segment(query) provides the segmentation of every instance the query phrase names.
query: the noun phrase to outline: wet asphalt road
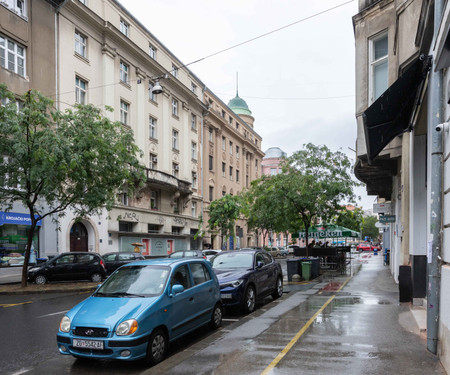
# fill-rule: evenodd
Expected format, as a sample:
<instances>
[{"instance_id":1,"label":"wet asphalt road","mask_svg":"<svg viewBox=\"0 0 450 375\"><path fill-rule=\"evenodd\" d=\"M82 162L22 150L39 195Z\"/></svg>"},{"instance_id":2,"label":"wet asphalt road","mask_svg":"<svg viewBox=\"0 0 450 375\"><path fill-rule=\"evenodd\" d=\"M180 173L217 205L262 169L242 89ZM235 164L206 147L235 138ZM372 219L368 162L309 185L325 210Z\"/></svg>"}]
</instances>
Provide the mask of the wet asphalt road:
<instances>
[{"instance_id":1,"label":"wet asphalt road","mask_svg":"<svg viewBox=\"0 0 450 375\"><path fill-rule=\"evenodd\" d=\"M221 330L200 329L172 345L167 359L155 367L148 369L139 363L77 360L69 356L63 356L58 353L55 342L56 328L65 311L88 295L60 295L0 296L1 302L12 306L1 308L0 334L0 373L8 374L215 374L347 374L445 374L437 358L426 351L426 342L419 336L407 304L398 304L398 288L380 257L364 254L354 256L356 265L362 264L359 272L350 280L347 275L337 275L309 285L289 285L291 291L278 300L266 299L252 315L244 316L237 312L227 313ZM338 291L345 281L349 281L342 290Z\"/></svg>"}]
</instances>

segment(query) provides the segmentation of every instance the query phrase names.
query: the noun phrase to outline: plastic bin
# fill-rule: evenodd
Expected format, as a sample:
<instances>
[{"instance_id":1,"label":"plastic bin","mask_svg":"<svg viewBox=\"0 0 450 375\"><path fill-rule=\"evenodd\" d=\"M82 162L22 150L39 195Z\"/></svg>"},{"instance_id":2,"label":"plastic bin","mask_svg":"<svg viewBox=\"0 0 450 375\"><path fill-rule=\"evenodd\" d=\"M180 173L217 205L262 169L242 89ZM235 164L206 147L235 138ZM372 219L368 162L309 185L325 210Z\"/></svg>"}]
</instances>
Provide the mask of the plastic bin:
<instances>
[{"instance_id":1,"label":"plastic bin","mask_svg":"<svg viewBox=\"0 0 450 375\"><path fill-rule=\"evenodd\" d=\"M301 276L302 274L300 264L300 260L298 259L288 259L286 260L287 264L287 267L288 281L292 281L292 276L296 274L297 274Z\"/></svg>"},{"instance_id":2,"label":"plastic bin","mask_svg":"<svg viewBox=\"0 0 450 375\"><path fill-rule=\"evenodd\" d=\"M310 273L311 279L314 279L320 276L320 258L309 258L308 261L312 262L311 267L311 271Z\"/></svg>"},{"instance_id":3,"label":"plastic bin","mask_svg":"<svg viewBox=\"0 0 450 375\"><path fill-rule=\"evenodd\" d=\"M311 272L311 268L312 262L308 261L302 261L301 266L302 264L302 276L304 280L310 280Z\"/></svg>"}]
</instances>

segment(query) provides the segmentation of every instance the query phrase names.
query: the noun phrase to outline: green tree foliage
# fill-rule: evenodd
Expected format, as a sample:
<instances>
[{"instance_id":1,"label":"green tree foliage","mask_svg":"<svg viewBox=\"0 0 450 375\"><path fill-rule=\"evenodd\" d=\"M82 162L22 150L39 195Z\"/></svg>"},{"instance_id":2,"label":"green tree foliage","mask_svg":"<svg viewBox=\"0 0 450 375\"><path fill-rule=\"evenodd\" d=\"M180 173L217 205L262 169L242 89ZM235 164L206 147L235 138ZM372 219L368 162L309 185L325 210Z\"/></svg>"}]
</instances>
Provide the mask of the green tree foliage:
<instances>
[{"instance_id":1,"label":"green tree foliage","mask_svg":"<svg viewBox=\"0 0 450 375\"><path fill-rule=\"evenodd\" d=\"M238 196L226 195L221 198L212 202L209 207L208 231L213 232L218 229L222 237L222 243L225 243L229 237L235 235L234 227L236 221L239 217L241 209L241 198Z\"/></svg>"},{"instance_id":2,"label":"green tree foliage","mask_svg":"<svg viewBox=\"0 0 450 375\"><path fill-rule=\"evenodd\" d=\"M379 235L379 230L375 225L375 224L378 220L379 219L375 216L367 216L363 218L363 220L361 228L361 234L362 238L369 237L376 241L378 239Z\"/></svg>"},{"instance_id":3,"label":"green tree foliage","mask_svg":"<svg viewBox=\"0 0 450 375\"><path fill-rule=\"evenodd\" d=\"M361 230L361 225L363 221L363 209L358 207L353 210L349 210L344 207L343 206L332 221L334 224L348 228L358 232L362 231Z\"/></svg>"},{"instance_id":4,"label":"green tree foliage","mask_svg":"<svg viewBox=\"0 0 450 375\"><path fill-rule=\"evenodd\" d=\"M69 208L79 217L100 212L103 208L110 209L115 201L117 190L125 186L131 191L144 181L144 171L137 158L143 154L134 143L133 132L119 123L110 121L107 117L102 116L101 110L92 105L77 105L75 109L62 112L53 108L52 101L33 89L18 100L21 104L19 111L15 98L7 89L6 85L0 85L0 99L5 105L0 106L0 153L3 157L0 161L0 202L4 210L11 210L14 203L19 202L28 208L31 220L22 278L22 286L26 286L26 274L32 239L37 222L50 215L63 216Z\"/></svg>"}]
</instances>

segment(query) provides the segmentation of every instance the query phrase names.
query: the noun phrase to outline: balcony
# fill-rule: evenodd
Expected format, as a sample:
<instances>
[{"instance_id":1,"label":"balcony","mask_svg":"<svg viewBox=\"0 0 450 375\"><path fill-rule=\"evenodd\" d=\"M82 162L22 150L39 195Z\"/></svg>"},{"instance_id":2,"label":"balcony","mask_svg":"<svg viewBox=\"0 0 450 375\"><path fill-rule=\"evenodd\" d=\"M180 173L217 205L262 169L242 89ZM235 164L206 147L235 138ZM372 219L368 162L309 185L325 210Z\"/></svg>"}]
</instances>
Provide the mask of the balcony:
<instances>
[{"instance_id":1,"label":"balcony","mask_svg":"<svg viewBox=\"0 0 450 375\"><path fill-rule=\"evenodd\" d=\"M178 179L172 175L164 172L151 169L147 169L146 171L147 179L147 183L151 184L166 188L167 190L174 191L178 191L182 194L191 194L191 182L183 181Z\"/></svg>"}]
</instances>

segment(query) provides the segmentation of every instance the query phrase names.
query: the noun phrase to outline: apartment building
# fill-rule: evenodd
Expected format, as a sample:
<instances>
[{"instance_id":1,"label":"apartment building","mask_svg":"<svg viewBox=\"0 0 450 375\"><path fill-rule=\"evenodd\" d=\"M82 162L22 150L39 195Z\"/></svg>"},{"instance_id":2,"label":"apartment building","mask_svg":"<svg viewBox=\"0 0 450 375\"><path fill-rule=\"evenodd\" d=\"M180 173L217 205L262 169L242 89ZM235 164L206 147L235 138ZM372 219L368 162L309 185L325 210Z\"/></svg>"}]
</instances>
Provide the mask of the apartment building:
<instances>
[{"instance_id":1,"label":"apartment building","mask_svg":"<svg viewBox=\"0 0 450 375\"><path fill-rule=\"evenodd\" d=\"M359 13L353 17L356 52L356 108L357 130L355 175L366 185L368 194L378 196L378 202L387 207L380 215L380 222L383 226L383 247L390 250L390 268L395 280L399 283L399 296L402 301L425 306L427 315L427 349L439 357L446 370L450 370L450 297L444 292L450 284L449 163L449 149L448 122L450 111L449 102L449 76L450 56L448 50L450 35L450 7L447 2L372 0L359 0Z\"/></svg>"},{"instance_id":2,"label":"apartment building","mask_svg":"<svg viewBox=\"0 0 450 375\"><path fill-rule=\"evenodd\" d=\"M199 241L193 239L198 230L202 198L198 184L201 167L200 163L202 114L206 107L203 103L202 82L116 0L81 1L71 0L64 3L57 15L57 39L58 105L61 110L72 107L75 103L90 103L102 107L108 106L115 109L108 116L133 130L136 143L144 154L142 162L147 168L147 182L144 188L133 195L128 193L126 187L119 193L116 206L109 212L104 212L101 216L83 218L79 221L72 215L68 215L60 221L59 249L101 252L134 250L134 243L142 244L142 253L146 255L165 255L173 251L199 247ZM153 91L156 86L162 86L162 92L157 94Z\"/></svg>"},{"instance_id":3,"label":"apartment building","mask_svg":"<svg viewBox=\"0 0 450 375\"><path fill-rule=\"evenodd\" d=\"M254 118L246 102L237 93L235 98L231 99L227 105L223 102L212 92L206 88L204 94L204 101L208 108L204 117L203 130L204 134L203 141L203 178L202 183L204 193L203 224L206 229L209 217L208 212L209 204L214 200L218 199L227 194L237 195L249 187L252 180L259 178L262 174L261 162L264 154L261 150L261 138L254 129ZM242 219L237 220L235 230L236 236L229 239L226 249L236 249L257 245L257 239L253 233L247 231L246 220ZM218 249L222 248L222 239L220 235L206 232L204 239L205 246Z\"/></svg>"}]
</instances>

